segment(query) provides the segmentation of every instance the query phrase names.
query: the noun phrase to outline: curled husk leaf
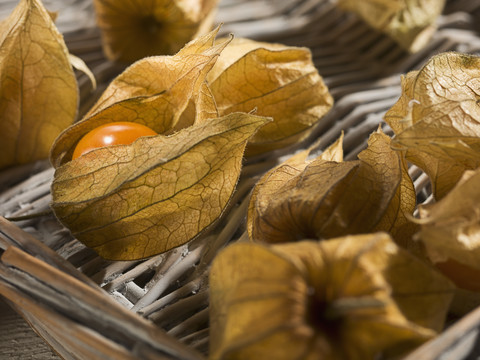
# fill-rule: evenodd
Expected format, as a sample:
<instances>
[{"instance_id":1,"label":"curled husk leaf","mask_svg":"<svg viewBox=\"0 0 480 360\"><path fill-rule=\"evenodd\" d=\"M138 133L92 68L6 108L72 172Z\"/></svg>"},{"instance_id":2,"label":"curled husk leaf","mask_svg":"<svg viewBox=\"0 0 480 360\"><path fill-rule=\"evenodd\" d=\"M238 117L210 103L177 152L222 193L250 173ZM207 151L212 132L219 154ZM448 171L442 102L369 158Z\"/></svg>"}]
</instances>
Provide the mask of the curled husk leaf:
<instances>
[{"instance_id":1,"label":"curled husk leaf","mask_svg":"<svg viewBox=\"0 0 480 360\"><path fill-rule=\"evenodd\" d=\"M51 162L56 166L69 161L77 143L86 133L99 126L115 121L124 121L140 123L149 127L160 134L168 135L179 129L217 117L218 115L214 100L205 81L206 75L210 70L229 40L215 46L214 41L219 28L192 41L173 56L159 56L146 58L138 61L130 66L112 81L96 103L90 110L83 119L67 129L57 138L51 152Z\"/></svg>"},{"instance_id":2,"label":"curled husk leaf","mask_svg":"<svg viewBox=\"0 0 480 360\"><path fill-rule=\"evenodd\" d=\"M406 151L406 159L422 168L429 176L432 183L435 198L440 199L452 189L466 170L476 169L480 164L480 109L478 105L480 73L480 57L472 55L449 52L433 56L420 70L410 72L402 78L402 94L399 100L385 115L385 120L392 128L396 135L392 143L395 148Z\"/></svg>"},{"instance_id":3,"label":"curled husk leaf","mask_svg":"<svg viewBox=\"0 0 480 360\"><path fill-rule=\"evenodd\" d=\"M69 58L68 52L62 36L55 27L50 14L38 0L21 0L7 19L0 23L0 141L2 150L0 154L0 168L26 163L47 158L52 144L59 133L73 122L77 112L78 92L76 80Z\"/></svg>"},{"instance_id":4,"label":"curled husk leaf","mask_svg":"<svg viewBox=\"0 0 480 360\"><path fill-rule=\"evenodd\" d=\"M110 60L125 62L132 62L148 56L161 55L171 55L177 52L185 43L206 33L211 30L216 12L218 0L158 0L150 1L140 0L135 2L122 0L95 0L94 2L98 27L101 28L103 48L106 55Z\"/></svg>"},{"instance_id":5,"label":"curled husk leaf","mask_svg":"<svg viewBox=\"0 0 480 360\"><path fill-rule=\"evenodd\" d=\"M406 218L413 213L416 202L414 187L403 156L390 148L390 138L379 130L371 135L368 144L368 148L361 152L358 160L342 162L342 144L340 139L315 160L306 160L308 153L301 153L265 174L259 181L253 190L248 213L248 231L251 239L272 243L294 241L305 238L325 239L350 234L368 233L374 231L389 231L398 243L405 247L415 249L419 246L410 240L417 227Z\"/></svg>"},{"instance_id":6,"label":"curled husk leaf","mask_svg":"<svg viewBox=\"0 0 480 360\"><path fill-rule=\"evenodd\" d=\"M442 330L453 290L452 284L430 266L400 248L384 232L365 235L349 236L321 242L309 241L269 246L253 243L237 243L220 252L213 263L210 275L210 359L359 359L391 358L402 355L429 339Z\"/></svg>"},{"instance_id":7,"label":"curled husk leaf","mask_svg":"<svg viewBox=\"0 0 480 360\"><path fill-rule=\"evenodd\" d=\"M131 260L153 256L186 243L200 234L221 216L234 190L240 174L244 150L248 139L268 119L244 113L235 113L192 126L168 136L141 137L131 145L118 145L99 148L66 163L56 169L52 187L52 208L58 218L72 233L79 240L105 258L115 260Z\"/></svg>"},{"instance_id":8,"label":"curled husk leaf","mask_svg":"<svg viewBox=\"0 0 480 360\"><path fill-rule=\"evenodd\" d=\"M450 278L454 281L458 288L456 292L452 308L452 312L462 315L480 305L480 170L466 172L457 185L443 198L437 202L419 207L421 229L417 235L425 245L426 251L430 259Z\"/></svg>"},{"instance_id":9,"label":"curled husk leaf","mask_svg":"<svg viewBox=\"0 0 480 360\"><path fill-rule=\"evenodd\" d=\"M257 133L249 142L246 155L254 155L298 143L309 135L313 127L329 110L333 104L333 99L312 61L310 50L306 48L292 47L279 44L264 43L246 39L234 39L224 50L207 78L213 95L216 101L219 112L222 115L237 111L248 112L255 110L257 115L272 117L273 121L261 129Z\"/></svg>"},{"instance_id":10,"label":"curled husk leaf","mask_svg":"<svg viewBox=\"0 0 480 360\"><path fill-rule=\"evenodd\" d=\"M420 206L419 210L421 228L418 234L424 244L431 259L435 262L440 262L452 259L480 271L480 170L466 172L459 183L442 199L436 203Z\"/></svg>"},{"instance_id":11,"label":"curled husk leaf","mask_svg":"<svg viewBox=\"0 0 480 360\"><path fill-rule=\"evenodd\" d=\"M415 52L427 45L436 30L436 20L441 14L445 5L446 0L428 0L424 1L410 0L366 0L362 1L354 0L338 0L338 6L346 10L354 12L370 26L388 35L405 49L411 52Z\"/></svg>"}]
</instances>

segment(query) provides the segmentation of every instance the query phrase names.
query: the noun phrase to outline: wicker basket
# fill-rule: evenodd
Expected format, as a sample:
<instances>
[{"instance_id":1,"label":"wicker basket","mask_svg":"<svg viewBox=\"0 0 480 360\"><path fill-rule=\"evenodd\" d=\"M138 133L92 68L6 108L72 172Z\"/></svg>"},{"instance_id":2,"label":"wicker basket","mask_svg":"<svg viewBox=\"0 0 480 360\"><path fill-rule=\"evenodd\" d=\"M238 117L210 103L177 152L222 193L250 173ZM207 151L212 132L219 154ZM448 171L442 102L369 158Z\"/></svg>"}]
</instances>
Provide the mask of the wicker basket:
<instances>
[{"instance_id":1,"label":"wicker basket","mask_svg":"<svg viewBox=\"0 0 480 360\"><path fill-rule=\"evenodd\" d=\"M258 177L296 149L288 149L245 164L239 184L228 212L208 234L184 246L146 260L113 262L105 261L73 238L51 215L13 223L0 217L0 294L14 307L60 356L66 359L204 359L208 354L208 297L207 278L209 264L220 248L245 236L244 222L250 191ZM418 67L435 53L451 50L473 53L480 53L480 38L476 28L480 14L480 0L449 0L439 23L439 28L429 46L412 56L403 51L390 39L372 30L354 16L339 11L330 0L221 0L217 22L223 22L222 34L233 33L238 36L311 48L316 65L335 99L335 106L320 123L304 146L315 141L320 150L337 138L341 131L345 130L345 159L353 159L364 148L369 134L381 124L385 132L392 133L382 120L383 113L395 103L400 94L400 75ZM122 70L105 59L102 53L99 32L94 23L90 1L45 1L46 6L61 11L57 25L63 33L70 51L85 60L96 76L99 86L94 92L86 76L78 74L81 95L80 114L85 113L112 78ZM0 172L0 215L17 216L48 210L53 170L46 160ZM407 359L471 359L480 343L477 338L480 327L480 308L452 324L445 332L410 355ZM429 177L413 166L410 171L416 187L419 202L430 201ZM0 17L5 16L17 1L0 1Z\"/></svg>"}]
</instances>

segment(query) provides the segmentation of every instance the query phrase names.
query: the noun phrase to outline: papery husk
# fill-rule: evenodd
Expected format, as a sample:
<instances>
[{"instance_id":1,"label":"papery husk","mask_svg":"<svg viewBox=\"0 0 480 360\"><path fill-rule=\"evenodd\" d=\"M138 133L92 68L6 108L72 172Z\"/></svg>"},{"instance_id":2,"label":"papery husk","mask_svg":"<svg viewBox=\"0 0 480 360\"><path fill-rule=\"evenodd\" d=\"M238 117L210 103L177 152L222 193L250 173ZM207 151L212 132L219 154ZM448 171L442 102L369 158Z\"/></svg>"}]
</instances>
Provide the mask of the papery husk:
<instances>
[{"instance_id":1,"label":"papery husk","mask_svg":"<svg viewBox=\"0 0 480 360\"><path fill-rule=\"evenodd\" d=\"M453 292L453 285L437 271L400 248L384 233L339 238L321 242L309 241L269 246L253 243L237 243L226 248L215 258L210 275L210 359L267 359L374 359L381 354L385 358L399 357L432 337L442 329Z\"/></svg>"},{"instance_id":2,"label":"papery husk","mask_svg":"<svg viewBox=\"0 0 480 360\"><path fill-rule=\"evenodd\" d=\"M446 2L445 0L426 0L422 1L410 0L338 0L338 6L344 9L355 13L371 27L388 35L402 47L408 51L413 53L418 51L425 47L431 39L437 28L437 20L442 12Z\"/></svg>"},{"instance_id":3,"label":"papery husk","mask_svg":"<svg viewBox=\"0 0 480 360\"><path fill-rule=\"evenodd\" d=\"M476 269L480 270L480 170L466 172L455 188L450 191L443 199L435 203L422 206L419 211L421 228L418 235L424 244L433 261L440 261L450 258Z\"/></svg>"},{"instance_id":4,"label":"papery husk","mask_svg":"<svg viewBox=\"0 0 480 360\"><path fill-rule=\"evenodd\" d=\"M97 127L111 122L120 121L135 122L149 127L160 134L168 135L184 127L191 126L195 121L199 123L218 116L214 100L205 81L206 75L211 69L221 52L230 40L215 45L215 37L218 32L219 27L211 32L188 43L175 56L157 56L140 60L129 67L112 81L93 107L89 111L82 120L69 127L56 139L51 151L50 160L55 167L70 160L75 147L79 140L87 133Z\"/></svg>"},{"instance_id":5,"label":"papery husk","mask_svg":"<svg viewBox=\"0 0 480 360\"><path fill-rule=\"evenodd\" d=\"M464 276L471 276L472 283L468 285L470 289L462 288L469 279L462 279L457 288L452 306L452 312L460 316L465 314L480 305L480 297L478 275L480 269L480 170L467 171L456 186L440 201L428 205L424 205L419 208L420 219L418 221L422 227L417 235L425 246L427 254L433 263L441 263L452 260L473 270ZM447 277L455 275L446 273ZM452 280L456 281L454 276Z\"/></svg>"},{"instance_id":6,"label":"papery husk","mask_svg":"<svg viewBox=\"0 0 480 360\"><path fill-rule=\"evenodd\" d=\"M368 148L359 154L359 160L343 162L339 149L342 145L340 139L322 155L313 160L306 160L306 156L289 160L265 174L256 185L250 201L248 217L248 229L250 238L259 241L272 243L294 241L304 238L326 239L344 235L366 233L374 231L389 231L399 244L416 252L421 252L420 245L413 242L412 238L417 226L407 219L412 215L416 205L414 187L403 155L390 149L390 138L379 130L370 136Z\"/></svg>"},{"instance_id":7,"label":"papery husk","mask_svg":"<svg viewBox=\"0 0 480 360\"><path fill-rule=\"evenodd\" d=\"M57 217L71 232L76 238L105 258L112 260L136 260L159 254L184 244L201 234L220 218L228 204L240 175L244 149L248 140L256 130L267 122L267 118L241 113L236 113L214 119L207 124L194 125L169 136L160 135L140 138L130 145L120 145L98 148L62 165L56 169L52 186L52 207Z\"/></svg>"},{"instance_id":8,"label":"papery husk","mask_svg":"<svg viewBox=\"0 0 480 360\"><path fill-rule=\"evenodd\" d=\"M417 165L428 174L432 183L434 197L438 200L445 196L455 185L466 170L476 169L480 164L480 112L477 101L479 95L478 86L480 58L473 55L450 52L434 55L419 71L412 71L402 78L402 94L399 100L385 115L385 120L392 128L396 134L392 143L393 147L405 152L407 160Z\"/></svg>"},{"instance_id":9,"label":"papery husk","mask_svg":"<svg viewBox=\"0 0 480 360\"><path fill-rule=\"evenodd\" d=\"M102 34L102 41L104 52L110 60L130 63L145 57L159 55L173 55L182 48L184 44L210 31L214 22L218 0L158 0L150 1L142 0L134 2L119 0L94 0L97 24Z\"/></svg>"},{"instance_id":10,"label":"papery husk","mask_svg":"<svg viewBox=\"0 0 480 360\"><path fill-rule=\"evenodd\" d=\"M272 117L273 121L261 129L257 133L249 142L246 155L251 156L294 145L308 137L314 127L331 108L333 104L333 99L321 76L313 64L310 50L306 48L288 46L280 44L258 42L248 39L236 38L224 50L207 78L211 90L221 115L237 111L244 112L254 111L258 115Z\"/></svg>"},{"instance_id":11,"label":"papery husk","mask_svg":"<svg viewBox=\"0 0 480 360\"><path fill-rule=\"evenodd\" d=\"M456 287L455 292L449 311L451 314L460 318L466 315L480 306L480 293L475 291L471 291L463 289Z\"/></svg>"},{"instance_id":12,"label":"papery husk","mask_svg":"<svg viewBox=\"0 0 480 360\"><path fill-rule=\"evenodd\" d=\"M77 113L78 93L76 78L70 63L68 51L62 36L54 25L51 15L38 0L21 0L9 17L0 23L0 141L1 145L0 168L32 162L48 158L50 147L59 133L73 123Z\"/></svg>"}]
</instances>

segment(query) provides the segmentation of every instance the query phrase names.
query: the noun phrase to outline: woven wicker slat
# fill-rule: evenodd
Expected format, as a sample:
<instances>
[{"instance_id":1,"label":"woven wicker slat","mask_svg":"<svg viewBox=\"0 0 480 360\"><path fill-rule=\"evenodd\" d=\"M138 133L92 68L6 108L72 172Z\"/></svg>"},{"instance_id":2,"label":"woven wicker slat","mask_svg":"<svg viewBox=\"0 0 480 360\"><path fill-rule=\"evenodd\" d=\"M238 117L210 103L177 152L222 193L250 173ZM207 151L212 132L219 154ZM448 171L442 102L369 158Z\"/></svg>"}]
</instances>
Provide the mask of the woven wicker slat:
<instances>
[{"instance_id":1,"label":"woven wicker slat","mask_svg":"<svg viewBox=\"0 0 480 360\"><path fill-rule=\"evenodd\" d=\"M151 348L150 352L155 351L164 358L181 359L198 359L202 357L194 351L184 347L175 339L166 335L152 324L128 311L112 300L99 288L95 289L15 247L11 246L1 255L0 270L0 284L3 294L11 301L17 302L12 294L16 291L26 294L40 302L53 308L60 314L65 315L76 323L84 325L113 340L115 344L122 344L132 351L142 346ZM62 335L65 341L68 336ZM41 316L40 312L37 316Z\"/></svg>"}]
</instances>

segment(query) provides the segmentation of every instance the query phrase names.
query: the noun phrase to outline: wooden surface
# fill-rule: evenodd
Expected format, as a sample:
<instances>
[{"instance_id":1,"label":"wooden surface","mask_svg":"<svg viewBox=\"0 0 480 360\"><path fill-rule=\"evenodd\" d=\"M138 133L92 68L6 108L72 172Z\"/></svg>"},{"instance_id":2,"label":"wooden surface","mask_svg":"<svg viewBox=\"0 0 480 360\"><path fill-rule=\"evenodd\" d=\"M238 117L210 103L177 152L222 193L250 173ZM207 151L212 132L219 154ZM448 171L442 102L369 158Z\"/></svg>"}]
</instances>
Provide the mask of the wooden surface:
<instances>
[{"instance_id":1,"label":"wooden surface","mask_svg":"<svg viewBox=\"0 0 480 360\"><path fill-rule=\"evenodd\" d=\"M31 328L23 318L19 315L0 297L0 359L14 359L56 360L61 359Z\"/></svg>"}]
</instances>

